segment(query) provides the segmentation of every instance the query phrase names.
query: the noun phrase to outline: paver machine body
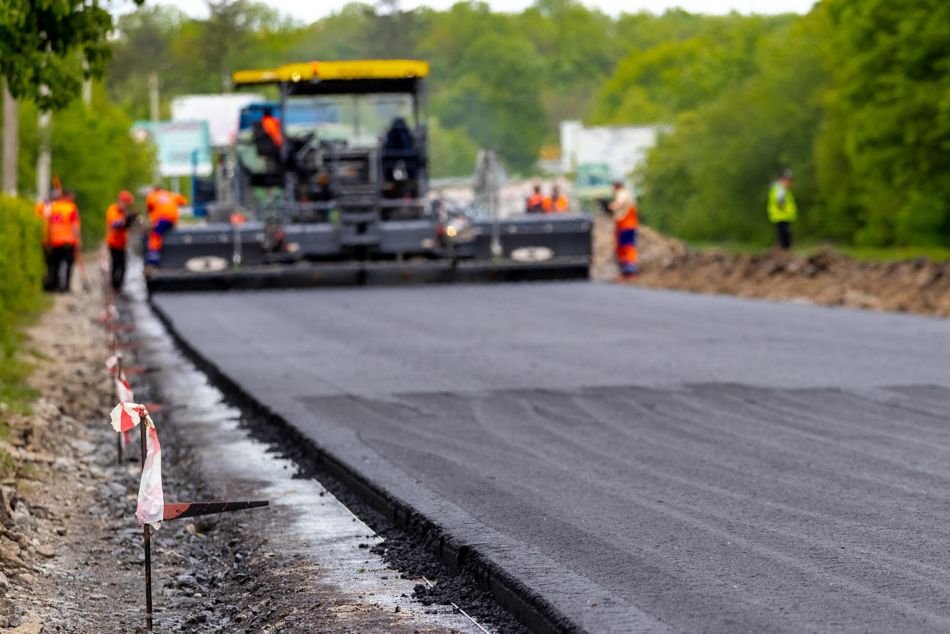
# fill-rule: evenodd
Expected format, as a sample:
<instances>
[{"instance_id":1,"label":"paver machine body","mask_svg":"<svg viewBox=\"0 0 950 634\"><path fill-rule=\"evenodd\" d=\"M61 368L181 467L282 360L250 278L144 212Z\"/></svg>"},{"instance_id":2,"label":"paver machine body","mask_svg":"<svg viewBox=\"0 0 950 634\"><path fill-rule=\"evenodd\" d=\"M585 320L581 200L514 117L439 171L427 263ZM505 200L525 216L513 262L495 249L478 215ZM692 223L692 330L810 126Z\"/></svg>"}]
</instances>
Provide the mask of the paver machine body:
<instances>
[{"instance_id":1,"label":"paver machine body","mask_svg":"<svg viewBox=\"0 0 950 634\"><path fill-rule=\"evenodd\" d=\"M213 215L209 223L180 225L165 237L160 267L148 273L149 290L172 290L404 282L586 278L589 270L591 221L588 216L560 214L541 217L474 219L462 214L448 215L435 204L427 204L429 159L425 116L427 63L415 60L369 60L292 64L269 70L239 71L232 76L236 87L276 86L279 92L278 108L265 107L280 122L279 144L255 121L236 144L237 166L233 177L235 206Z\"/></svg>"}]
</instances>

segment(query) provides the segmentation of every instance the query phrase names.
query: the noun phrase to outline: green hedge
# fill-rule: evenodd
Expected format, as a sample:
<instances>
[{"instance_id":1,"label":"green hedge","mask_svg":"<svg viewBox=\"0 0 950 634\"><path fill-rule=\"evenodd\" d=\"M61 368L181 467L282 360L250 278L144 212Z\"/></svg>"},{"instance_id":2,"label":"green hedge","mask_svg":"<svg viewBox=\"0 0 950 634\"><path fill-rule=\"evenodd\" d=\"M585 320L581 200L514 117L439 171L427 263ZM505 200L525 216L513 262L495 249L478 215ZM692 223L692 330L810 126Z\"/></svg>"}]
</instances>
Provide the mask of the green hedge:
<instances>
[{"instance_id":1,"label":"green hedge","mask_svg":"<svg viewBox=\"0 0 950 634\"><path fill-rule=\"evenodd\" d=\"M4 363L13 353L16 340L14 327L24 316L41 305L44 264L41 244L42 234L41 222L36 216L32 205L22 199L0 196L0 346L0 363Z\"/></svg>"}]
</instances>

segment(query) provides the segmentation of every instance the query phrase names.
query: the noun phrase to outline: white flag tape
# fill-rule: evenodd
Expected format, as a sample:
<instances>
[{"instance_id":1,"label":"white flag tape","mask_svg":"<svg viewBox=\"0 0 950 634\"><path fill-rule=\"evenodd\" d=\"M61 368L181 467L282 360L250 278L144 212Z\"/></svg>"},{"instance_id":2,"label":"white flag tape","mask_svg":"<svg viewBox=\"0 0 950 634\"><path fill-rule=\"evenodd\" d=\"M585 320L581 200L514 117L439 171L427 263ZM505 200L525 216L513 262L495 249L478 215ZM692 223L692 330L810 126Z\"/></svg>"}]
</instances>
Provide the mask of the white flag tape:
<instances>
[{"instance_id":1,"label":"white flag tape","mask_svg":"<svg viewBox=\"0 0 950 634\"><path fill-rule=\"evenodd\" d=\"M155 426L144 405L128 402L120 402L110 413L111 423L116 432L124 433L143 423L146 435L146 455L139 489L136 513L136 518L139 525L149 524L155 529L159 529L164 513L164 501L161 472L161 449Z\"/></svg>"}]
</instances>

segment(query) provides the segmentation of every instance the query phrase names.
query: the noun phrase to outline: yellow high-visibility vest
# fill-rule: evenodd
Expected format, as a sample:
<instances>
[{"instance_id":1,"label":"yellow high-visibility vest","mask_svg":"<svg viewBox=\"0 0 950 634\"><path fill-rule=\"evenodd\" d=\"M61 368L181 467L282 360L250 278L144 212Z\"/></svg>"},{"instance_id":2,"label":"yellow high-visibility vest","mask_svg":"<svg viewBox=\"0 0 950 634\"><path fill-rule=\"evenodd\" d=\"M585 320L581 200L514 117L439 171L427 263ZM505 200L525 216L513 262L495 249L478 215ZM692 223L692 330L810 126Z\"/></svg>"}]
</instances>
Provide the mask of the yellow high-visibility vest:
<instances>
[{"instance_id":1,"label":"yellow high-visibility vest","mask_svg":"<svg viewBox=\"0 0 950 634\"><path fill-rule=\"evenodd\" d=\"M797 220L797 207L791 190L778 181L774 181L770 187L768 199L768 213L769 219L772 223L783 222L793 222Z\"/></svg>"}]
</instances>

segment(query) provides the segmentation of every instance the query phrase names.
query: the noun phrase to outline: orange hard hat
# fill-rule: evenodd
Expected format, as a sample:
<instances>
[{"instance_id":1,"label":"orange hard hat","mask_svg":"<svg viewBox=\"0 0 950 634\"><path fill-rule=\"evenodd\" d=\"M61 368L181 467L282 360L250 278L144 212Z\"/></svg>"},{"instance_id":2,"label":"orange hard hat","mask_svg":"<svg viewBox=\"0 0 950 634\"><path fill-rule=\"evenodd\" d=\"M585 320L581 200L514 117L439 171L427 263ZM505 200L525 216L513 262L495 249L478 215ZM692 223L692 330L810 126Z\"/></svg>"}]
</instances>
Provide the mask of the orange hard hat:
<instances>
[{"instance_id":1,"label":"orange hard hat","mask_svg":"<svg viewBox=\"0 0 950 634\"><path fill-rule=\"evenodd\" d=\"M119 201L126 204L130 204L134 202L134 197L132 193L128 191L124 190L119 193L118 198Z\"/></svg>"}]
</instances>

